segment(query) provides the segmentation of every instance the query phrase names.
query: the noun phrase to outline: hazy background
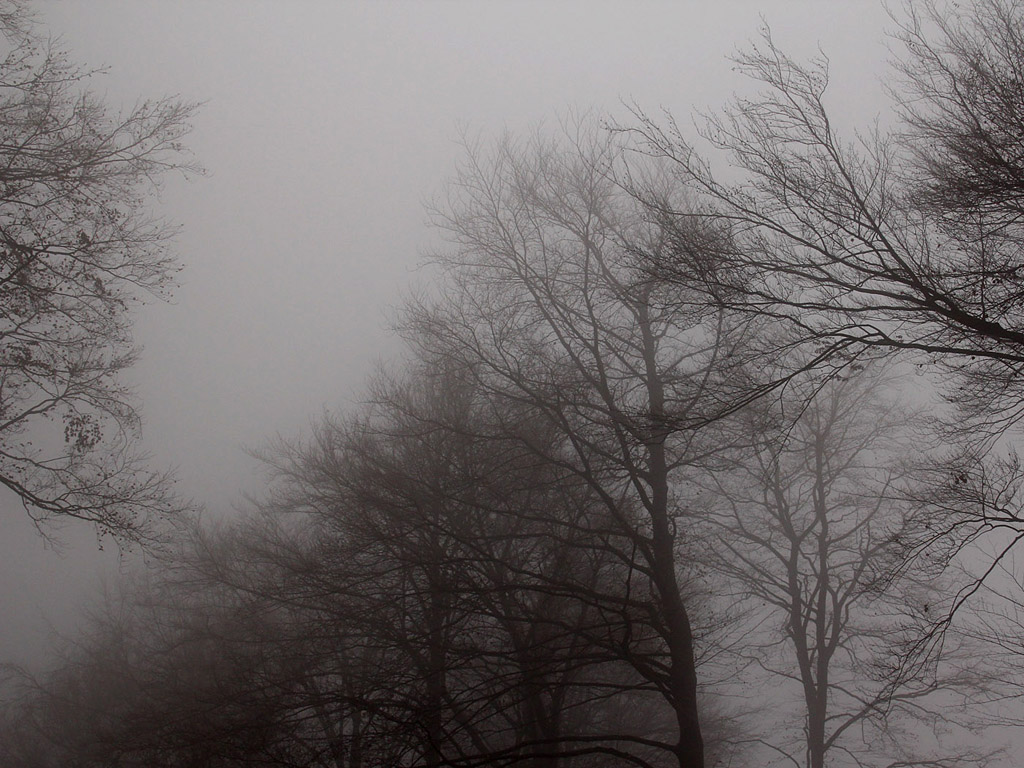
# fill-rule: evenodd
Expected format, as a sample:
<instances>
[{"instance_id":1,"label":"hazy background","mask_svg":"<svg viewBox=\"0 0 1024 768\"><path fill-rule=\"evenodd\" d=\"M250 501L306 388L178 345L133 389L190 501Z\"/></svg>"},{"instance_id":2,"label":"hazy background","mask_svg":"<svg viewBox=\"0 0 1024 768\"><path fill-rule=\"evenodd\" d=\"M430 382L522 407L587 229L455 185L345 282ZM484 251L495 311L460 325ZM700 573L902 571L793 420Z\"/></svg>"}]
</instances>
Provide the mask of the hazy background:
<instances>
[{"instance_id":1,"label":"hazy background","mask_svg":"<svg viewBox=\"0 0 1024 768\"><path fill-rule=\"evenodd\" d=\"M666 107L687 127L693 107L713 109L744 84L726 58L768 23L781 47L806 58L821 48L832 61L832 103L847 120L865 127L882 111L888 17L879 2L703 2L386 2L51 0L37 3L41 21L80 64L108 69L93 85L114 107L165 94L204 102L188 144L209 174L189 182L171 178L154 209L182 226L176 245L185 269L173 303L150 303L137 318L137 339L146 352L132 376L143 404L145 444L158 467L177 466L180 492L202 504L209 519L226 515L261 489L257 463L245 453L277 434L300 435L325 409L342 410L359 401L366 376L399 348L387 329L389 315L412 287L428 278L416 265L433 236L424 224L422 203L436 193L461 153L457 140L463 129L486 138L556 121L570 107L628 118L622 102L634 102L653 114ZM120 556L108 546L101 552L91 529L70 525L54 532L61 547L48 546L9 497L0 500L0 661L38 662L50 627L69 632L82 606L97 595L100 581L116 579Z\"/></svg>"}]
</instances>

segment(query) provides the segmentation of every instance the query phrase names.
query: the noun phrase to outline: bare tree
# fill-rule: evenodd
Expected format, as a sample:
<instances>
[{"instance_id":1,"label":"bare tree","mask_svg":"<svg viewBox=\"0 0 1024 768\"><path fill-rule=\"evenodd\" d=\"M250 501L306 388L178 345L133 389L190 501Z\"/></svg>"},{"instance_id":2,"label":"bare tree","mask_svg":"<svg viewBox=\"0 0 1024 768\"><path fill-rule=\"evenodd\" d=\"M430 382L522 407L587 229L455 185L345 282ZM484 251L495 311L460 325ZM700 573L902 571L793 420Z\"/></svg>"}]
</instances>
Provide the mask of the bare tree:
<instances>
[{"instance_id":1,"label":"bare tree","mask_svg":"<svg viewBox=\"0 0 1024 768\"><path fill-rule=\"evenodd\" d=\"M600 514L579 522L620 560L628 594L646 596L647 623L655 636L631 636L627 622L617 643L619 654L661 695L675 721L671 740L634 740L636 750L661 749L681 766L704 766L704 745L700 727L694 623L684 597L685 563L680 554L689 545L687 511L674 498L674 483L690 467L710 459L727 439L722 432L712 438L700 429L735 403L743 340L722 314L672 288L670 296L634 266L639 252L663 248L662 232L615 179L624 170L617 140L584 123L567 125L561 139L503 140L488 151L473 145L434 211L434 220L450 244L433 259L444 272L443 298L410 306L403 326L410 341L424 356L466 373L505 413L529 413L531 422L543 422L558 440L538 442L510 427L504 433L592 493L600 501Z\"/></svg>"},{"instance_id":2,"label":"bare tree","mask_svg":"<svg viewBox=\"0 0 1024 768\"><path fill-rule=\"evenodd\" d=\"M681 226L674 247L651 265L662 278L701 283L724 307L782 319L794 333L804 362L828 357L843 365L867 347L914 351L916 362L951 375L946 393L971 415L982 416L998 430L1019 417L1024 399L1020 369L1024 356L1019 269L1020 119L1024 78L1020 66L1024 35L1020 5L999 0L959 4L908 3L906 18L895 37L905 46L895 68L904 77L893 93L902 122L888 135L875 127L845 139L828 106L828 61L822 56L803 65L778 48L766 30L762 43L737 56L737 67L764 89L708 120L702 136L729 159L735 172L716 172L672 122L665 129L643 115L635 132L646 151L673 162L681 180L701 199L696 209L718 221L718 240L693 236L692 214L652 198L653 206Z\"/></svg>"},{"instance_id":3,"label":"bare tree","mask_svg":"<svg viewBox=\"0 0 1024 768\"><path fill-rule=\"evenodd\" d=\"M895 36L899 46L894 127L888 132L876 127L845 137L829 106L827 58L799 63L777 47L769 34L735 60L759 91L706 120L702 136L711 153L706 155L669 120L666 127L643 115L633 134L641 150L674 165L679 181L693 192L688 208L651 194L642 195L670 235L671 247L652 254L647 266L655 277L677 283L686 295L700 285L712 302L730 311L777 320L784 335L759 342L765 356L786 362L772 373L779 388L814 367L835 374L873 351L900 353L900 364L912 364L951 404L942 432L949 450L930 467L918 466L920 502L931 505L931 527L919 529L914 545L919 556L968 567L975 579L955 590L945 612L931 614L931 627L908 652L918 658L926 646L939 651L956 616L1019 543L1022 529L1016 470L998 455L1012 449L1016 426L1024 412L1024 329L1021 325L1019 141L1024 89L1020 54L1024 49L1024 8L1010 0L983 0L964 4L908 3Z\"/></svg>"},{"instance_id":4,"label":"bare tree","mask_svg":"<svg viewBox=\"0 0 1024 768\"><path fill-rule=\"evenodd\" d=\"M69 63L65 55L33 29L21 3L7 4L2 8L3 58L0 62L0 466L0 483L14 493L34 520L74 517L93 522L101 531L125 538L145 537L147 518L177 509L165 475L148 471L134 447L139 421L130 392L117 377L133 360L130 307L146 296L167 291L179 266L167 249L172 230L148 213L147 196L168 171L193 169L181 143L195 107L174 99L143 102L125 115L112 112L87 87L92 74Z\"/></svg>"},{"instance_id":5,"label":"bare tree","mask_svg":"<svg viewBox=\"0 0 1024 768\"><path fill-rule=\"evenodd\" d=\"M709 537L715 570L735 585L757 627L738 648L756 662L754 679L766 672L780 714L787 712L783 692L791 682L799 693L804 726L797 732L762 712L761 722L774 723L765 744L794 763L821 768L843 755L861 765L882 764L899 754L902 765L963 765L986 760L985 752L970 752L966 744L929 745L910 748L903 738L907 732L944 723L950 692L973 690L977 674L954 674L954 643L948 642L942 664L925 667L904 656L928 627L927 612L940 613L947 602L941 570L927 567L909 545L919 536L919 508L903 489L914 484L907 459L922 436L922 420L886 393L879 362L821 384L811 380L747 412L753 439L751 448L737 456L736 468L709 477L709 521L718 534ZM794 745L802 743L804 758L798 762Z\"/></svg>"}]
</instances>

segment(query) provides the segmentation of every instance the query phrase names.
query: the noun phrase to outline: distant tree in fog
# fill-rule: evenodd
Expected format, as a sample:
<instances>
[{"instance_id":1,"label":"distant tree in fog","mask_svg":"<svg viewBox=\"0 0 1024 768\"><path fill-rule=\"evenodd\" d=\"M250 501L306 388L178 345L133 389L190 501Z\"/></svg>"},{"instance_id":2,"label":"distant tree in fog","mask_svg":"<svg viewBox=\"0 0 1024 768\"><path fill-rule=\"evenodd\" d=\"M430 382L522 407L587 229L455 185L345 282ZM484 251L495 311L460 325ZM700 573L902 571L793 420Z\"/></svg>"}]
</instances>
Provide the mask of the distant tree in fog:
<instances>
[{"instance_id":1,"label":"distant tree in fog","mask_svg":"<svg viewBox=\"0 0 1024 768\"><path fill-rule=\"evenodd\" d=\"M927 744L906 738L908 733L939 723L947 730L943 709L954 695L976 694L978 675L953 671L966 660L951 640L945 647L941 664L914 656L917 641L928 626L928 611L941 612L949 599L941 566L915 552L929 514L906 489L915 485L911 463L925 422L893 398L882 371L885 361L851 368L848 375L791 387L779 398L767 398L744 414L753 440L737 453L734 468L708 476L702 496L712 534L708 536L711 570L733 588L755 630L733 648L749 661L749 679L762 682L775 710L761 719L774 725L758 740L808 768L822 768L846 754L862 765L885 765L898 754L906 765L969 765L986 761L984 752L971 753L966 744Z\"/></svg>"},{"instance_id":2,"label":"distant tree in fog","mask_svg":"<svg viewBox=\"0 0 1024 768\"><path fill-rule=\"evenodd\" d=\"M318 765L390 763L436 766L612 764L699 766L706 760L696 668L717 629L700 620L705 602L693 567L690 511L677 503L673 481L724 448L728 432L697 433L729 400L724 368L738 364L742 333L699 305L667 304L633 267L633 248L656 246L658 233L609 173L619 154L614 138L584 124L556 139L510 140L469 156L438 220L451 234L445 301L410 305L403 328L412 346L409 370L377 384L369 407L347 419L326 419L309 441L283 445L267 453L275 478L260 519L225 548L212 539L168 573L167 585L178 584L182 608L132 630L154 649L126 664L127 679L145 681L140 699L117 719L137 723L114 738L127 756L187 754L189 733L206 755L221 748L241 759L230 725L246 728L245 709L271 713L263 759L272 764L289 750ZM233 635L235 606L267 631L262 638ZM226 668L187 675L178 662L202 669L218 646L225 654ZM40 689L57 702L70 688L59 674ZM169 625L173 630L154 637L149 627ZM189 689L204 706L189 704Z\"/></svg>"}]
</instances>

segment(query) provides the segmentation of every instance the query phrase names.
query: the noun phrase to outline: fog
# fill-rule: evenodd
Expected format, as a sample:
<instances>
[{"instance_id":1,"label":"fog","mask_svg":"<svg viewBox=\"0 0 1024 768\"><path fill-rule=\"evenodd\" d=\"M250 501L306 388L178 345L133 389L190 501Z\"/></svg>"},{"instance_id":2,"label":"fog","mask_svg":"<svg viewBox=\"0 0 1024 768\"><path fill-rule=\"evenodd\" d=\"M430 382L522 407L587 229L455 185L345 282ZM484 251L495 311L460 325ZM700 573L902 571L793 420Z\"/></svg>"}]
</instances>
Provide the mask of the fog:
<instances>
[{"instance_id":1,"label":"fog","mask_svg":"<svg viewBox=\"0 0 1024 768\"><path fill-rule=\"evenodd\" d=\"M1024 466L1015 450L1024 403L1020 203L1024 10L1015 0L909 2L889 12L881 2L292 2L281 0L0 0L0 14L22 3L120 121L107 125L60 66L34 81L10 82L39 66L1 15L9 51L0 128L0 159L7 159L0 250L3 343L0 347L0 627L0 762L156 764L379 765L679 765L989 765L1014 763L999 741L1016 728L1024 602L1016 545L1024 535ZM125 296L166 274L130 195L151 173L161 178L146 207L175 231L169 247L180 270L168 297L148 296L130 312L139 358L122 376L136 394L146 468L171 473L180 503L130 455L136 419L103 374L118 367ZM186 506L201 518L174 557L161 559L138 521ZM257 456L305 439L272 473ZM177 101L196 105L179 156Z\"/></svg>"},{"instance_id":2,"label":"fog","mask_svg":"<svg viewBox=\"0 0 1024 768\"><path fill-rule=\"evenodd\" d=\"M137 316L136 338L145 353L131 375L143 407L145 445L157 466L176 468L179 492L202 504L206 518L226 517L263 488L258 463L247 454L276 435L300 436L323 411L343 412L361 399L365 378L399 349L388 324L404 295L430 279L419 263L435 236L425 225L423 203L435 194L461 154L460 135L486 138L556 122L572 109L624 118L631 103L652 112L668 108L684 122L694 108L713 108L743 85L726 58L768 22L778 42L799 55L814 55L816 45L829 56L842 111L857 119L879 111L886 52L886 14L879 3L501 3L161 2L94 0L38 3L40 20L81 65L104 70L91 83L114 106L169 94L203 103L187 145L207 171L196 179L169 178L153 210L181 226L175 247L185 268L171 302L150 301ZM53 629L70 634L80 611L125 560L109 542L102 551L89 526L70 524L38 534L12 499L7 501L3 535L0 655L13 661L37 661Z\"/></svg>"}]
</instances>

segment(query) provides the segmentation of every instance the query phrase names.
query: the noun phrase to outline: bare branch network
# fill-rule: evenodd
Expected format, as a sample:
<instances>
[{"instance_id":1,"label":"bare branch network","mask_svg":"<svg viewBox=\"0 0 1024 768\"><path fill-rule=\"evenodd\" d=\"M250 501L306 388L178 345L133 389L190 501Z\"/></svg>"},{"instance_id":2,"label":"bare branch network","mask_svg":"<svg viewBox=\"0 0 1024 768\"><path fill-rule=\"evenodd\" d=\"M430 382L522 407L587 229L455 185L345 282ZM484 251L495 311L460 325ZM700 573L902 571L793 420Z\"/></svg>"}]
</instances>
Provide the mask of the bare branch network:
<instances>
[{"instance_id":1,"label":"bare branch network","mask_svg":"<svg viewBox=\"0 0 1024 768\"><path fill-rule=\"evenodd\" d=\"M21 681L0 725L0 756L4 765L505 767L791 765L809 768L1009 765L989 726L1019 725L1022 605L1017 543L1024 535L1021 465L1012 447L1024 407L1021 182L1024 177L1024 6L1010 0L981 0L964 6L914 3L897 16L893 127L845 135L829 112L828 60L794 61L766 34L735 61L758 91L705 120L701 136L635 111L633 124L607 130L591 117L567 116L556 131L465 143L464 158L428 212L445 243L431 257L439 289L407 303L397 323L407 355L373 380L364 406L345 416L325 415L307 439L273 442L262 453L270 488L235 525L194 527L160 568L109 601L51 674ZM9 66L0 156L8 158L2 226L5 378L0 386L0 476L37 514L78 515L115 531L139 531L127 510L165 510L163 479L140 473L129 449L137 418L114 375L132 360L127 307L139 291L162 291L171 275L164 229L140 216L140 193L165 170L182 164L178 143L190 109L161 101L115 121L87 97L68 101L76 75L50 53L17 47ZM63 432L39 447L21 441L36 420L60 413Z\"/></svg>"}]
</instances>

